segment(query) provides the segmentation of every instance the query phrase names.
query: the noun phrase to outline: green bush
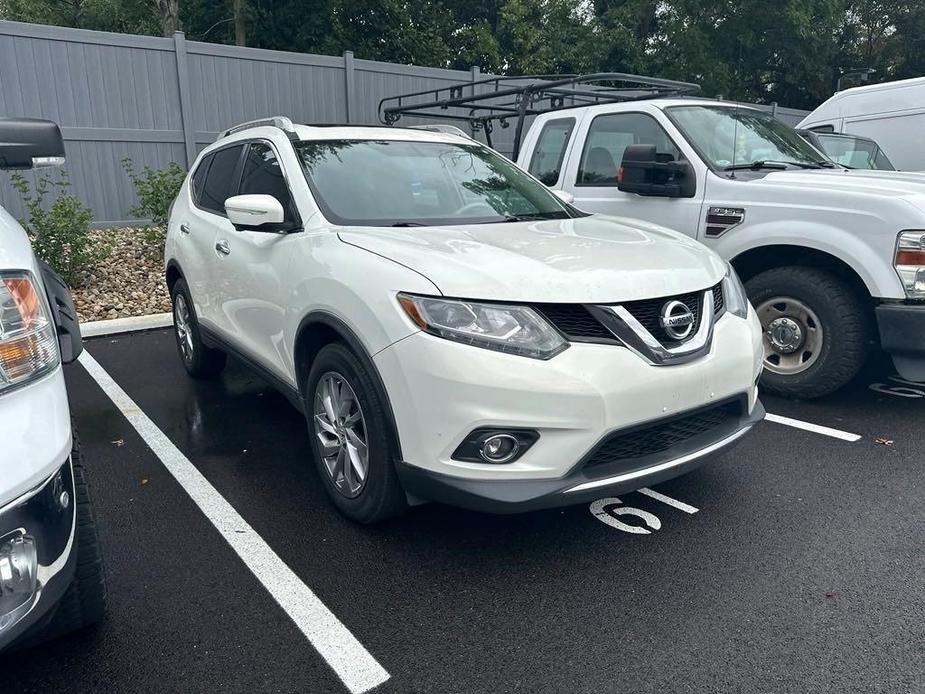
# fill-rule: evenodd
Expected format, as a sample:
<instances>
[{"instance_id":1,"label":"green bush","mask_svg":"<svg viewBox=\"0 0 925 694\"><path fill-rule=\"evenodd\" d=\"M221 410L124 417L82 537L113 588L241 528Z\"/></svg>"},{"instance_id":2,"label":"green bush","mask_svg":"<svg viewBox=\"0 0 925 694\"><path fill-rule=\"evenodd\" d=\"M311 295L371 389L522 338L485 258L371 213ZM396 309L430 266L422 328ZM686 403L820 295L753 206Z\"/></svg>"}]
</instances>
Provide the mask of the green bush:
<instances>
[{"instance_id":1,"label":"green bush","mask_svg":"<svg viewBox=\"0 0 925 694\"><path fill-rule=\"evenodd\" d=\"M28 216L20 221L29 236L36 254L51 265L71 286L81 286L93 266L108 255L109 248L95 241L89 231L93 213L79 199L68 192L70 184L66 172L62 171L55 180L48 175L38 175L34 188L21 174L14 174L11 179L12 186L19 192ZM57 195L50 205L46 204L46 198L57 190Z\"/></svg>"},{"instance_id":2,"label":"green bush","mask_svg":"<svg viewBox=\"0 0 925 694\"><path fill-rule=\"evenodd\" d=\"M139 203L129 211L132 216L150 220L151 224L144 227L145 240L150 244L162 246L170 208L178 194L187 172L174 161L163 169L153 169L149 166L145 166L140 174L135 171L133 162L127 158L122 160L122 165L134 187Z\"/></svg>"}]
</instances>

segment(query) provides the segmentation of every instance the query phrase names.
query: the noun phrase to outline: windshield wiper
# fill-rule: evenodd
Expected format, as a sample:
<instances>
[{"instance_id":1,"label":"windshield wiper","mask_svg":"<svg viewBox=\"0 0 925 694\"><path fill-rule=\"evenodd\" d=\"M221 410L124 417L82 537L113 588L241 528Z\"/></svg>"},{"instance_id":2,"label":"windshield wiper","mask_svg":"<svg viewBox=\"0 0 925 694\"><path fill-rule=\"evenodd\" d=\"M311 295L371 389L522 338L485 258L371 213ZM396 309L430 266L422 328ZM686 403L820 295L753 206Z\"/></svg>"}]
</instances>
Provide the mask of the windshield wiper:
<instances>
[{"instance_id":1,"label":"windshield wiper","mask_svg":"<svg viewBox=\"0 0 925 694\"><path fill-rule=\"evenodd\" d=\"M402 221L404 222L396 222L390 225L392 227L422 227L427 225L417 222Z\"/></svg>"},{"instance_id":2,"label":"windshield wiper","mask_svg":"<svg viewBox=\"0 0 925 694\"><path fill-rule=\"evenodd\" d=\"M768 169L779 170L785 170L789 165L803 169L834 168L834 165L829 162L823 160L815 162L779 161L775 160L759 160L754 162L732 165L724 167L723 171L750 170Z\"/></svg>"}]
</instances>

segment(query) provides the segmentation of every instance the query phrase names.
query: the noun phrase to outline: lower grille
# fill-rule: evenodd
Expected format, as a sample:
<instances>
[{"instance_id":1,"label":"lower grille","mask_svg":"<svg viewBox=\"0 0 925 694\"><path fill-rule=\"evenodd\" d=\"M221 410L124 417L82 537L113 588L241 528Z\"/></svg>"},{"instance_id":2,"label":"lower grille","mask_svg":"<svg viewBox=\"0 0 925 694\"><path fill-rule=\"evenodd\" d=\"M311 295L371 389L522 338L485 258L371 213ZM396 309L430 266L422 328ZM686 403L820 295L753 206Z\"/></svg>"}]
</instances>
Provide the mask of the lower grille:
<instances>
[{"instance_id":1,"label":"lower grille","mask_svg":"<svg viewBox=\"0 0 925 694\"><path fill-rule=\"evenodd\" d=\"M627 432L616 432L609 437L594 451L586 462L584 467L591 467L620 462L626 463L636 459L662 453L691 439L735 424L741 417L743 412L742 401L737 399L712 407L640 427Z\"/></svg>"}]
</instances>

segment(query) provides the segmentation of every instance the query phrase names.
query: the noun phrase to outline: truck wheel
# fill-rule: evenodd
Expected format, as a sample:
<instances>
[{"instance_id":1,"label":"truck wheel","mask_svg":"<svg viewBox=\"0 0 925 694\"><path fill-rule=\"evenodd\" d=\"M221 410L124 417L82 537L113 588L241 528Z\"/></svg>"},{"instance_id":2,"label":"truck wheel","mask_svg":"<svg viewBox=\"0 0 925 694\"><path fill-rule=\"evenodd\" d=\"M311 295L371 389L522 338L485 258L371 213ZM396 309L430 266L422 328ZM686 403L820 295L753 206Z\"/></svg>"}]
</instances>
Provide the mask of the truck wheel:
<instances>
[{"instance_id":1,"label":"truck wheel","mask_svg":"<svg viewBox=\"0 0 925 694\"><path fill-rule=\"evenodd\" d=\"M817 398L834 392L852 380L863 366L868 353L870 326L865 308L861 300L849 285L830 272L810 267L791 266L772 269L758 274L746 283L746 291L762 325L765 356L761 385L768 392L788 397L804 399Z\"/></svg>"},{"instance_id":2,"label":"truck wheel","mask_svg":"<svg viewBox=\"0 0 925 694\"><path fill-rule=\"evenodd\" d=\"M77 566L71 583L58 605L52 618L35 634L26 638L23 647L30 647L97 623L103 619L106 610L107 594L103 560L80 451L79 441L75 432L71 456L75 489L76 517L75 544L77 555Z\"/></svg>"},{"instance_id":3,"label":"truck wheel","mask_svg":"<svg viewBox=\"0 0 925 694\"><path fill-rule=\"evenodd\" d=\"M200 329L185 280L181 279L175 283L172 292L173 322L179 356L188 374L195 379L207 379L216 377L225 367L227 355L220 350L209 348L202 342Z\"/></svg>"},{"instance_id":4,"label":"truck wheel","mask_svg":"<svg viewBox=\"0 0 925 694\"><path fill-rule=\"evenodd\" d=\"M344 345L335 342L322 348L313 361L305 388L305 411L317 469L328 495L343 514L360 523L376 523L400 514L407 509L407 501L392 460L391 434L383 405L363 363Z\"/></svg>"}]
</instances>

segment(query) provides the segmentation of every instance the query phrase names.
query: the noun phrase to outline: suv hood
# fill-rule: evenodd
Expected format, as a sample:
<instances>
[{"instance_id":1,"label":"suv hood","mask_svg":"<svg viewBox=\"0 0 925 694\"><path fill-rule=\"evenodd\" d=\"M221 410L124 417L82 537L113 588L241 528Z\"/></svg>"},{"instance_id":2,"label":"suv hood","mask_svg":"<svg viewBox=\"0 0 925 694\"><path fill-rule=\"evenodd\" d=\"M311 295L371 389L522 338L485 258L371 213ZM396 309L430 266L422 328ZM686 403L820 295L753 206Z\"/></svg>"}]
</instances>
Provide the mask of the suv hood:
<instances>
[{"instance_id":1,"label":"suv hood","mask_svg":"<svg viewBox=\"0 0 925 694\"><path fill-rule=\"evenodd\" d=\"M25 232L17 221L0 205L0 269L27 269L34 270L35 265L31 245Z\"/></svg>"},{"instance_id":2,"label":"suv hood","mask_svg":"<svg viewBox=\"0 0 925 694\"><path fill-rule=\"evenodd\" d=\"M431 280L444 295L461 298L524 302L575 303L607 303L673 295L704 289L717 284L726 273L726 265L716 254L687 236L637 220L594 215L583 218L442 227L389 228L351 227L339 230L341 240L409 267Z\"/></svg>"}]
</instances>

